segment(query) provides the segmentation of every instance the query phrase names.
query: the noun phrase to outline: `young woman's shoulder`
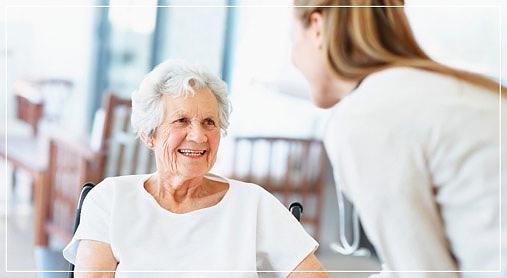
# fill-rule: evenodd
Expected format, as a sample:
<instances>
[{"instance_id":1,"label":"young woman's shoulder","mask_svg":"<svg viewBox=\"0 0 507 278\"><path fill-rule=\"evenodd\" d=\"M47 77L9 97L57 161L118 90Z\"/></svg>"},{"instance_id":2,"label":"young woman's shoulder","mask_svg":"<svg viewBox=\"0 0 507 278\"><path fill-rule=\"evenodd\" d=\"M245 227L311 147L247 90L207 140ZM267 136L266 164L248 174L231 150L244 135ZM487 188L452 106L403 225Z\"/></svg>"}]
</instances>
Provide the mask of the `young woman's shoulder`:
<instances>
[{"instance_id":1,"label":"young woman's shoulder","mask_svg":"<svg viewBox=\"0 0 507 278\"><path fill-rule=\"evenodd\" d=\"M436 121L441 121L457 111L461 114L473 113L478 109L494 109L498 104L498 95L459 79L442 74L420 69L400 67L383 70L369 75L361 82L358 88L336 105L330 123L335 131L341 129L359 131L363 129L381 129L385 130L412 127L423 129L430 127Z\"/></svg>"}]
</instances>

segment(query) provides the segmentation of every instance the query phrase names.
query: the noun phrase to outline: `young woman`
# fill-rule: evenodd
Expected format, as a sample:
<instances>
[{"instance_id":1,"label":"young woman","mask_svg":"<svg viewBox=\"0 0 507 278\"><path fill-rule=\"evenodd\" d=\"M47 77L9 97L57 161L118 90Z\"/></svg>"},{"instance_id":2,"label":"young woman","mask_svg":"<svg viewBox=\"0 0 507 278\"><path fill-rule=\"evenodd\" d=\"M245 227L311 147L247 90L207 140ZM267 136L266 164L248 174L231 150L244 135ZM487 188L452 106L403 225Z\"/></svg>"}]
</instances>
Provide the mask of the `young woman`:
<instances>
[{"instance_id":1,"label":"young woman","mask_svg":"<svg viewBox=\"0 0 507 278\"><path fill-rule=\"evenodd\" d=\"M507 251L506 241L501 242L501 224L504 237L507 227L500 220L500 175L504 170L500 168L499 100L505 89L496 82L472 73L455 69L435 62L418 46L404 12L402 0L358 1L296 0L294 10L293 61L311 85L313 101L318 107L335 109L324 141L333 166L336 181L355 205L367 233L379 253L386 269L400 271L495 271L507 266L507 256L501 262L500 251ZM431 273L419 273L419 277L456 277L459 273ZM483 274L461 273L465 278Z\"/></svg>"}]
</instances>

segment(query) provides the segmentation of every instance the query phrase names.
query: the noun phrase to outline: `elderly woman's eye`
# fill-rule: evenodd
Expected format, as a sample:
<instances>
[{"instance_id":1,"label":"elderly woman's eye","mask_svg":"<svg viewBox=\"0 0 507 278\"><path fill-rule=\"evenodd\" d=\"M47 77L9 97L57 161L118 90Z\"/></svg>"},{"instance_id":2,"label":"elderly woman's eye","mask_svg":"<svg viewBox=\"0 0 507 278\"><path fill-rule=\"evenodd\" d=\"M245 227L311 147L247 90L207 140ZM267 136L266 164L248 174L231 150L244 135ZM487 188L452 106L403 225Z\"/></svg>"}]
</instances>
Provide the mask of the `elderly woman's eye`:
<instances>
[{"instance_id":1,"label":"elderly woman's eye","mask_svg":"<svg viewBox=\"0 0 507 278\"><path fill-rule=\"evenodd\" d=\"M211 119L206 119L205 121L205 125L208 126L216 126L215 121Z\"/></svg>"},{"instance_id":2,"label":"elderly woman's eye","mask_svg":"<svg viewBox=\"0 0 507 278\"><path fill-rule=\"evenodd\" d=\"M185 124L189 122L187 118L180 118L176 120L172 123L182 124Z\"/></svg>"}]
</instances>

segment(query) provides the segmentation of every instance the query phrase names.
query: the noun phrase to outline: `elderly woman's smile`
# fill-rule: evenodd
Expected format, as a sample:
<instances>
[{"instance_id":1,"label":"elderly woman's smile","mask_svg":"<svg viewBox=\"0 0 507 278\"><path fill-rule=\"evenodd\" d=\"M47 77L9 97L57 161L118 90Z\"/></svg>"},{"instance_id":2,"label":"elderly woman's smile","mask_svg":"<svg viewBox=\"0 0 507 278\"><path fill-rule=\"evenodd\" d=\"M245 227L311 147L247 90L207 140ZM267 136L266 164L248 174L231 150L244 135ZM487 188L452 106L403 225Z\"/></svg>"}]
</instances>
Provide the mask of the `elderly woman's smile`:
<instances>
[{"instance_id":1,"label":"elderly woman's smile","mask_svg":"<svg viewBox=\"0 0 507 278\"><path fill-rule=\"evenodd\" d=\"M182 149L178 149L178 152L186 156L193 158L198 158L202 156L207 151L205 150L198 150Z\"/></svg>"}]
</instances>

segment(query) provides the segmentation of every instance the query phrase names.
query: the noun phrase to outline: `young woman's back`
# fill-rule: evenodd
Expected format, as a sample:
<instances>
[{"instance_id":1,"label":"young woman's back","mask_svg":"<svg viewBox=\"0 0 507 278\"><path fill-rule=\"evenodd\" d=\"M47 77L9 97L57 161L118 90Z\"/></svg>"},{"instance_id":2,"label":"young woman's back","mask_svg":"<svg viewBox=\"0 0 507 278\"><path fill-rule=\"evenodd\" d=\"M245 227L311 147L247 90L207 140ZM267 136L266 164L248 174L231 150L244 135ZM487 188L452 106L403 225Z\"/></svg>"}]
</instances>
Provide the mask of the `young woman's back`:
<instances>
[{"instance_id":1,"label":"young woman's back","mask_svg":"<svg viewBox=\"0 0 507 278\"><path fill-rule=\"evenodd\" d=\"M500 157L499 104L498 96L482 88L448 76L411 68L391 68L368 76L355 91L343 99L337 107L329 124L325 142L335 173L337 181L356 206L361 217L367 233L383 258L387 260L387 267L396 270L454 270L481 271L498 269L500 259L500 174L499 161ZM504 222L503 232L507 230ZM503 249L507 251L505 243Z\"/></svg>"}]
</instances>

